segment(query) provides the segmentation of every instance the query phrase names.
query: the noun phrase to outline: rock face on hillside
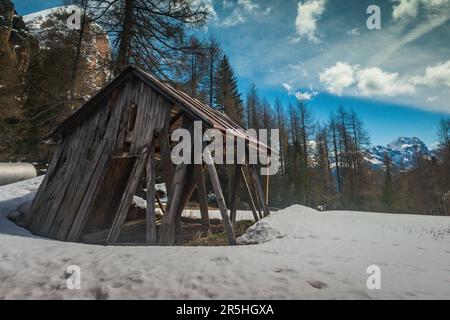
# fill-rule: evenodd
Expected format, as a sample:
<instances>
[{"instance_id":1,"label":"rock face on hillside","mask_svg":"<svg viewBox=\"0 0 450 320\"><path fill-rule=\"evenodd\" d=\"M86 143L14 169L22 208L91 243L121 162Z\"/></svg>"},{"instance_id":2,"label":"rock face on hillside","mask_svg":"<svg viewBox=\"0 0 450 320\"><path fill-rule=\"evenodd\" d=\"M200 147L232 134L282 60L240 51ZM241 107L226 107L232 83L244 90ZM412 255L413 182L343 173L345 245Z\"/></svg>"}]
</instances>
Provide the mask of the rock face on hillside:
<instances>
[{"instance_id":1,"label":"rock face on hillside","mask_svg":"<svg viewBox=\"0 0 450 320\"><path fill-rule=\"evenodd\" d=\"M74 92L71 94L78 97L88 98L96 91L102 88L109 79L110 75L109 67L111 55L111 49L108 37L102 28L95 23L92 22L85 25L83 44L81 47L81 61L79 62L76 80L74 86ZM78 31L74 32L68 28L66 23L67 17L77 10L81 12L76 6L61 6L34 13L24 16L25 23L31 34L39 41L39 45L42 51L52 47L52 43L55 39L55 30L60 34L59 38L67 38L68 45L77 46Z\"/></svg>"},{"instance_id":2,"label":"rock face on hillside","mask_svg":"<svg viewBox=\"0 0 450 320\"><path fill-rule=\"evenodd\" d=\"M30 43L26 26L23 20L14 9L13 3L9 0L0 0L0 104L3 106L0 109L0 117L9 121L14 121L13 119L18 117L18 106L20 103L21 88L23 81L21 81L28 68L30 57Z\"/></svg>"}]
</instances>

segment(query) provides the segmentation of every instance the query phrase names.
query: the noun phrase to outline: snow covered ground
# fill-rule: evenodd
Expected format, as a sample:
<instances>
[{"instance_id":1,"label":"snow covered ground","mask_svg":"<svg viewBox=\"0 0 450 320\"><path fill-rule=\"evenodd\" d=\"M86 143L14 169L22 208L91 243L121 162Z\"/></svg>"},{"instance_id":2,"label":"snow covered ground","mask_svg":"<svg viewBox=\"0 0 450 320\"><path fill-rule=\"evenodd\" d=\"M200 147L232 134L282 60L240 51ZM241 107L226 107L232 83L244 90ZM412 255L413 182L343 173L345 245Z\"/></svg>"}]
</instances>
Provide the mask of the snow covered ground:
<instances>
[{"instance_id":1,"label":"snow covered ground","mask_svg":"<svg viewBox=\"0 0 450 320\"><path fill-rule=\"evenodd\" d=\"M190 247L108 247L66 243L34 237L8 220L6 216L14 213L18 206L30 200L40 182L40 178L0 187L0 299L114 299L118 298L131 299L141 298L150 299L411 299L450 299L450 217L437 217L355 212L320 212L300 206L294 206L273 214L255 225L240 239L240 243L251 243L255 245L216 248ZM77 264L81 269L81 290L68 290L66 284L66 267ZM369 275L365 272L371 264L381 268L381 290L368 290L366 284Z\"/></svg>"}]
</instances>

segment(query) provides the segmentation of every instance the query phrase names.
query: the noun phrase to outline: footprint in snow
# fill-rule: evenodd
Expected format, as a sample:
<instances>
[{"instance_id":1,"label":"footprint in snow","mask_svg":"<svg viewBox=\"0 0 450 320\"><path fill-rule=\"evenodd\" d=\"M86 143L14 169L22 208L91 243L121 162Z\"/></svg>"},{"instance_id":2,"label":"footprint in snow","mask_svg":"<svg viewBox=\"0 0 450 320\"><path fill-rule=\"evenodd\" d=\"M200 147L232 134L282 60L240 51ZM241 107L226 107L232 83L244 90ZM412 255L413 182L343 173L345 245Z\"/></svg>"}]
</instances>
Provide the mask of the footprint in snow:
<instances>
[{"instance_id":1,"label":"footprint in snow","mask_svg":"<svg viewBox=\"0 0 450 320\"><path fill-rule=\"evenodd\" d=\"M320 281L307 281L308 284L314 288L317 289L321 290L322 289L327 288L327 284L324 283Z\"/></svg>"}]
</instances>

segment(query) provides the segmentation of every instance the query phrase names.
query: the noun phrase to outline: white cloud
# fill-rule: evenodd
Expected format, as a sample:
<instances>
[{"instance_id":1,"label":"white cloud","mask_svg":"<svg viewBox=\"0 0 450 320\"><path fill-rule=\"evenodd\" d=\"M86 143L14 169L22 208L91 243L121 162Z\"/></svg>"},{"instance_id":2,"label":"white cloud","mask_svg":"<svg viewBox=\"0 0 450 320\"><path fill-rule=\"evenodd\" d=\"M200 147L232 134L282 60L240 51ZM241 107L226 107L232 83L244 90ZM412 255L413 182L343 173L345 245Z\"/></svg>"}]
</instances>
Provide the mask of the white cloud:
<instances>
[{"instance_id":1,"label":"white cloud","mask_svg":"<svg viewBox=\"0 0 450 320\"><path fill-rule=\"evenodd\" d=\"M320 42L317 33L317 22L325 10L326 0L308 0L298 3L297 15L295 23L296 27L296 31L299 37L293 41L298 41L302 38L306 37L310 41L316 43Z\"/></svg>"},{"instance_id":2,"label":"white cloud","mask_svg":"<svg viewBox=\"0 0 450 320\"><path fill-rule=\"evenodd\" d=\"M322 73L319 74L320 82L324 84L326 88L329 92L334 94L341 95L343 90L344 89L353 85L355 81L354 74L354 67L346 63L341 62L337 62L335 66L327 69Z\"/></svg>"},{"instance_id":3,"label":"white cloud","mask_svg":"<svg viewBox=\"0 0 450 320\"><path fill-rule=\"evenodd\" d=\"M450 87L450 60L446 62L438 64L434 66L430 66L426 68L424 76L414 77L412 80L413 83L420 85L435 86L444 85Z\"/></svg>"},{"instance_id":4,"label":"white cloud","mask_svg":"<svg viewBox=\"0 0 450 320\"><path fill-rule=\"evenodd\" d=\"M247 20L246 19L245 17L240 10L236 10L236 8L231 14L220 22L217 24L219 25L226 28L228 27L232 27L243 23Z\"/></svg>"},{"instance_id":5,"label":"white cloud","mask_svg":"<svg viewBox=\"0 0 450 320\"><path fill-rule=\"evenodd\" d=\"M223 0L223 8L225 8L225 9L233 7L233 2L229 0Z\"/></svg>"},{"instance_id":6,"label":"white cloud","mask_svg":"<svg viewBox=\"0 0 450 320\"><path fill-rule=\"evenodd\" d=\"M288 83L283 83L282 85L284 88L288 93L290 96L293 92L293 88L292 85L291 85Z\"/></svg>"},{"instance_id":7,"label":"white cloud","mask_svg":"<svg viewBox=\"0 0 450 320\"><path fill-rule=\"evenodd\" d=\"M258 10L259 10L260 6L259 5L252 2L252 0L238 0L237 3L239 5L245 10L249 12L254 12Z\"/></svg>"},{"instance_id":8,"label":"white cloud","mask_svg":"<svg viewBox=\"0 0 450 320\"><path fill-rule=\"evenodd\" d=\"M303 101L308 101L310 100L317 95L318 95L318 92L313 91L305 92L297 91L295 94L295 96L298 100Z\"/></svg>"},{"instance_id":9,"label":"white cloud","mask_svg":"<svg viewBox=\"0 0 450 320\"><path fill-rule=\"evenodd\" d=\"M428 13L434 10L440 10L444 6L449 4L450 0L391 0L394 2L392 14L394 21L405 18L416 18L418 14L420 8L422 8Z\"/></svg>"},{"instance_id":10,"label":"white cloud","mask_svg":"<svg viewBox=\"0 0 450 320\"><path fill-rule=\"evenodd\" d=\"M356 84L359 94L363 96L394 96L406 94L411 94L415 92L415 86L411 79L399 77L399 73L390 73L376 67L366 68L362 68L359 66L353 66L349 64L341 62L337 62L335 66L325 69L325 71L319 74L320 82L324 84L326 90L332 94L342 95L344 89L351 87Z\"/></svg>"},{"instance_id":11,"label":"white cloud","mask_svg":"<svg viewBox=\"0 0 450 320\"><path fill-rule=\"evenodd\" d=\"M400 1L393 5L393 11L392 15L394 20L397 20L407 16L412 17L416 17L417 15L419 4L419 0L398 0Z\"/></svg>"},{"instance_id":12,"label":"white cloud","mask_svg":"<svg viewBox=\"0 0 450 320\"><path fill-rule=\"evenodd\" d=\"M292 96L292 95L296 97L298 100L303 101L308 101L312 99L314 97L318 95L318 92L314 91L312 88L308 91L303 92L300 90L294 90L294 87L289 83L283 83L282 85L285 90L287 91L288 95Z\"/></svg>"},{"instance_id":13,"label":"white cloud","mask_svg":"<svg viewBox=\"0 0 450 320\"><path fill-rule=\"evenodd\" d=\"M356 36L360 35L359 29L357 28L353 28L355 29L349 30L346 32L347 35Z\"/></svg>"},{"instance_id":14,"label":"white cloud","mask_svg":"<svg viewBox=\"0 0 450 320\"><path fill-rule=\"evenodd\" d=\"M358 90L361 95L370 97L375 96L393 96L405 94L411 94L415 92L415 87L406 79L400 79L398 73L392 73L386 72L376 67L362 69L356 72L356 78Z\"/></svg>"},{"instance_id":15,"label":"white cloud","mask_svg":"<svg viewBox=\"0 0 450 320\"><path fill-rule=\"evenodd\" d=\"M217 18L217 14L214 8L213 1L214 0L193 0L193 6L198 8L207 12L209 16L209 19L213 19Z\"/></svg>"},{"instance_id":16,"label":"white cloud","mask_svg":"<svg viewBox=\"0 0 450 320\"><path fill-rule=\"evenodd\" d=\"M429 102L434 102L438 100L438 97L434 96L432 97L428 97L427 100Z\"/></svg>"},{"instance_id":17,"label":"white cloud","mask_svg":"<svg viewBox=\"0 0 450 320\"><path fill-rule=\"evenodd\" d=\"M226 28L236 26L242 24L246 22L249 16L267 16L271 12L272 8L268 7L263 10L260 5L256 3L252 0L238 0L235 2L228 0L223 0L223 8L228 10L232 10L231 13L227 17L220 21L216 21L216 25Z\"/></svg>"}]
</instances>

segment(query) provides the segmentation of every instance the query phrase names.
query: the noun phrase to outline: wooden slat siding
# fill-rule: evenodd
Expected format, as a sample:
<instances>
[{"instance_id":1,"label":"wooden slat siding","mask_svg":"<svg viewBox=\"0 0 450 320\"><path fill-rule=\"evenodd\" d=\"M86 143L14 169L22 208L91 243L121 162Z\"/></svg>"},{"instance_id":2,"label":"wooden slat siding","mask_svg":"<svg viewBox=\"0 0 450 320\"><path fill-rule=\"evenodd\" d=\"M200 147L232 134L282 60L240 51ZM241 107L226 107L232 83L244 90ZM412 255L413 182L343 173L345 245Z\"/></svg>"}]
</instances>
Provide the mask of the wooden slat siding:
<instances>
[{"instance_id":1,"label":"wooden slat siding","mask_svg":"<svg viewBox=\"0 0 450 320\"><path fill-rule=\"evenodd\" d=\"M264 190L263 189L261 180L260 176L257 171L257 169L254 165L250 165L250 172L255 183L256 187L257 195L264 213L265 218L266 217L270 215L270 211L268 207L265 202Z\"/></svg>"},{"instance_id":2,"label":"wooden slat siding","mask_svg":"<svg viewBox=\"0 0 450 320\"><path fill-rule=\"evenodd\" d=\"M31 224L32 226L32 221L37 219L38 217L35 212L38 211L39 206L46 197L49 184L49 182L56 173L60 166L62 161L62 156L64 153L66 145L60 145L55 152L43 181L39 187L37 192L31 204L30 209L27 213L24 223L24 226L29 229L32 229Z\"/></svg>"},{"instance_id":3,"label":"wooden slat siding","mask_svg":"<svg viewBox=\"0 0 450 320\"><path fill-rule=\"evenodd\" d=\"M47 214L45 218L41 223L41 225L37 234L44 237L48 237L55 223L59 223L61 219L60 217L71 207L66 205L66 202L63 207L62 205L67 194L69 199L72 195L67 192L71 190L74 185L75 172L84 154L84 140L82 137L86 138L90 140L88 133L88 126L80 126L75 135L74 140L70 141L67 165L60 176L60 180L56 181L54 180L56 190L56 196L53 202L50 202L46 207ZM90 123L93 119L93 118L89 119Z\"/></svg>"},{"instance_id":4,"label":"wooden slat siding","mask_svg":"<svg viewBox=\"0 0 450 320\"><path fill-rule=\"evenodd\" d=\"M235 173L234 171L233 185L231 198L230 203L231 208L230 209L230 218L232 223L235 224L236 222L236 218L238 206L239 199L240 185L241 170L240 165L235 165L234 167Z\"/></svg>"},{"instance_id":5,"label":"wooden slat siding","mask_svg":"<svg viewBox=\"0 0 450 320\"><path fill-rule=\"evenodd\" d=\"M109 163L111 159L108 154L102 154L99 162L96 168L88 189L77 213L68 235L66 238L66 241L73 242L77 242L80 238L87 219L88 213L90 213L92 205L98 192L99 192L99 188L104 177Z\"/></svg>"},{"instance_id":6,"label":"wooden slat siding","mask_svg":"<svg viewBox=\"0 0 450 320\"><path fill-rule=\"evenodd\" d=\"M106 132L107 137L111 137L112 142L112 151L116 154L121 154L128 132L129 109L130 105L136 102L132 100L135 94L135 91L140 89L139 85L135 81L131 81L123 90L122 95L120 95L124 98L120 100L115 107L116 109L114 116L115 121L114 122L115 126Z\"/></svg>"},{"instance_id":7,"label":"wooden slat siding","mask_svg":"<svg viewBox=\"0 0 450 320\"><path fill-rule=\"evenodd\" d=\"M98 142L93 140L90 148L86 149L80 160L78 167L74 169L74 176L67 191L67 195L63 200L48 235L51 238L58 240L64 241L69 233L74 220L77 214L94 175L96 167L102 156L105 147L106 141L102 141Z\"/></svg>"},{"instance_id":8,"label":"wooden slat siding","mask_svg":"<svg viewBox=\"0 0 450 320\"><path fill-rule=\"evenodd\" d=\"M203 171L203 165L198 164L194 166L194 180L197 186L197 192L199 203L201 215L202 232L205 237L208 234L210 225L207 196L206 189L204 172Z\"/></svg>"},{"instance_id":9,"label":"wooden slat siding","mask_svg":"<svg viewBox=\"0 0 450 320\"><path fill-rule=\"evenodd\" d=\"M120 234L120 230L127 217L132 201L134 195L145 166L146 162L147 162L148 150L145 150L145 153L141 154L137 159L132 171L132 173L128 180L128 182L124 192L119 206L111 228L106 241L106 245L116 242Z\"/></svg>"},{"instance_id":10,"label":"wooden slat siding","mask_svg":"<svg viewBox=\"0 0 450 320\"><path fill-rule=\"evenodd\" d=\"M59 185L63 179L68 165L66 160L72 154L69 141L66 141L61 147L63 151L57 161L58 165L55 171L44 190L40 191L32 205L31 210L32 214L30 218L29 227L30 231L34 234L42 236L40 232L48 216L53 213L49 210L55 201L59 201L59 198L63 196L64 191L63 186Z\"/></svg>"},{"instance_id":11,"label":"wooden slat siding","mask_svg":"<svg viewBox=\"0 0 450 320\"><path fill-rule=\"evenodd\" d=\"M116 108L117 111L121 110L120 114L119 131L116 142L116 148L121 148L124 140L127 134L128 124L128 108L130 104L135 98L136 93L138 92L143 95L144 85L142 84L133 88L126 86L125 90L131 92L126 92L121 96L123 96ZM89 212L81 213L77 209L75 216L66 213L64 222L59 228L57 225L58 233L55 238L59 240L64 240L69 232L68 228L72 225L78 214L82 215L80 218L82 222ZM93 163L88 163L88 168L91 168L84 174L88 179L94 174L93 169L95 169L95 161L100 161L99 154L95 154ZM76 191L76 196L85 198L87 196L79 190ZM115 117L110 118L114 121L116 119L119 112L117 112ZM150 109L141 104L141 109ZM89 196L91 199L95 199L95 194ZM78 208L84 207L83 204L79 204ZM97 181L92 181L92 183L100 183ZM78 201L74 201L76 205L80 202ZM141 117L141 119L148 120L144 117ZM111 145L115 143L110 140ZM81 168L77 169L82 171Z\"/></svg>"},{"instance_id":12,"label":"wooden slat siding","mask_svg":"<svg viewBox=\"0 0 450 320\"><path fill-rule=\"evenodd\" d=\"M157 245L156 224L156 217L155 200L156 196L155 183L155 161L154 142L150 146L148 158L146 166L147 192L146 197L147 195L146 222L146 241L147 245Z\"/></svg>"},{"instance_id":13,"label":"wooden slat siding","mask_svg":"<svg viewBox=\"0 0 450 320\"><path fill-rule=\"evenodd\" d=\"M80 151L80 156L79 161L73 162L75 165L66 195L62 202L63 206L62 210L58 210L49 230L47 236L59 240L65 240L69 232L87 190L96 166L104 150L99 146L103 144L107 145L107 142L98 141L94 139L101 136L97 131L100 117L108 118L107 111L105 108L91 118L81 127L86 129L85 133L81 138L83 142ZM113 111L119 111L126 106L130 95L130 86L127 85L121 95L121 98ZM115 117L109 117L110 122L117 121Z\"/></svg>"},{"instance_id":14,"label":"wooden slat siding","mask_svg":"<svg viewBox=\"0 0 450 320\"><path fill-rule=\"evenodd\" d=\"M260 219L258 213L253 196L247 179L246 174L244 170L244 166L241 166L240 170L244 184L245 187L249 196L251 209L252 211L255 222L259 221Z\"/></svg>"},{"instance_id":15,"label":"wooden slat siding","mask_svg":"<svg viewBox=\"0 0 450 320\"><path fill-rule=\"evenodd\" d=\"M215 165L211 164L212 165L207 165L210 179L211 181L218 205L221 213L222 219L226 232L229 244L233 246L233 245L237 245L236 239L232 223L231 223L222 190L220 183ZM209 163L213 163L211 154L208 152L205 153Z\"/></svg>"},{"instance_id":16,"label":"wooden slat siding","mask_svg":"<svg viewBox=\"0 0 450 320\"><path fill-rule=\"evenodd\" d=\"M175 242L175 230L176 216L178 208L180 202L179 200L185 187L186 182L188 173L187 170L188 164L181 164L176 167L173 177L171 187L169 193L170 195L168 203L166 207L166 213L163 217L163 220L160 229L160 235L159 244L165 246L172 246Z\"/></svg>"}]
</instances>

